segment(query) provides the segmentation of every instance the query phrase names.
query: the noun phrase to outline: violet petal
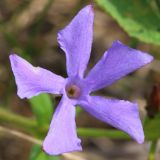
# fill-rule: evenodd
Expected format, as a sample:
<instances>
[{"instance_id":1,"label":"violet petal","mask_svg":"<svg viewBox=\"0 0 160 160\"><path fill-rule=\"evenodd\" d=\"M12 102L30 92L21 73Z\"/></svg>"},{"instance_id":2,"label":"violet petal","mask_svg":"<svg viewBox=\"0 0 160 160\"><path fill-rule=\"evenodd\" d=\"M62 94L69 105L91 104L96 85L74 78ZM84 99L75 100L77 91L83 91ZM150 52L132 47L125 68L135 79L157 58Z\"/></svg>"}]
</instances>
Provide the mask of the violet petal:
<instances>
[{"instance_id":1,"label":"violet petal","mask_svg":"<svg viewBox=\"0 0 160 160\"><path fill-rule=\"evenodd\" d=\"M66 27L58 33L58 38L57 38L61 48L63 49L66 54L67 66L67 70L68 76L72 77L75 76L83 77L83 74L86 68L90 55L92 42L93 32L93 22L94 16L93 9L91 5L88 5L80 11L79 12L73 19L67 27Z\"/></svg>"},{"instance_id":2,"label":"violet petal","mask_svg":"<svg viewBox=\"0 0 160 160\"><path fill-rule=\"evenodd\" d=\"M153 59L154 58L150 55L141 51L130 48L127 46L118 41L115 41L112 45L112 47L106 52L105 52L103 56L99 61L93 68L89 73L87 77L86 78L86 82L89 84L91 91L95 91L100 89L106 86L108 86L110 85L117 80L121 79L124 76L151 62Z\"/></svg>"},{"instance_id":3,"label":"violet petal","mask_svg":"<svg viewBox=\"0 0 160 160\"><path fill-rule=\"evenodd\" d=\"M33 96L35 96L41 93L48 93L61 94L63 88L65 83L65 79L64 78L53 73L45 69L39 67L35 67L33 66L28 62L22 58L14 54L10 55L10 60L13 73L15 77L16 82L18 91L17 92L18 96L21 98L30 98Z\"/></svg>"},{"instance_id":4,"label":"violet petal","mask_svg":"<svg viewBox=\"0 0 160 160\"><path fill-rule=\"evenodd\" d=\"M139 117L138 107L137 104L122 100L108 99L102 97L96 96L88 96L87 100L79 102L79 105L87 111L92 115L98 119L111 125L114 127L119 129L127 133L128 134L139 143L143 143L144 141L144 135L142 126L141 121Z\"/></svg>"},{"instance_id":5,"label":"violet petal","mask_svg":"<svg viewBox=\"0 0 160 160\"><path fill-rule=\"evenodd\" d=\"M67 97L63 96L54 114L50 127L49 131L43 143L43 147L44 151L51 155L56 155L68 152L77 151L81 151L82 149L81 144L81 140L77 137L75 119L75 106L72 105L70 100Z\"/></svg>"}]
</instances>

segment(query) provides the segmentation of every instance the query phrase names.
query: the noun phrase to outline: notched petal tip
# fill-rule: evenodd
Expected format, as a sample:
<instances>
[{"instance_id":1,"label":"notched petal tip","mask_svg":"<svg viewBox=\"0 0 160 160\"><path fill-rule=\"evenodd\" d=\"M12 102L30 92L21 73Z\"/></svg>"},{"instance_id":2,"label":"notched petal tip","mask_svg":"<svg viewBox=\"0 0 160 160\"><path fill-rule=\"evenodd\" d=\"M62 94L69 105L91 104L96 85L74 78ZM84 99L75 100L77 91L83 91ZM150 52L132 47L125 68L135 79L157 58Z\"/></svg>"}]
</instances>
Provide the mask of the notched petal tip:
<instances>
[{"instance_id":1,"label":"notched petal tip","mask_svg":"<svg viewBox=\"0 0 160 160\"><path fill-rule=\"evenodd\" d=\"M142 136L137 139L136 138L137 143L142 144L144 143L144 138L145 140L144 133Z\"/></svg>"},{"instance_id":2,"label":"notched petal tip","mask_svg":"<svg viewBox=\"0 0 160 160\"><path fill-rule=\"evenodd\" d=\"M17 85L17 94L20 99L28 98L32 98L30 97L24 96L20 91L20 90Z\"/></svg>"},{"instance_id":3,"label":"notched petal tip","mask_svg":"<svg viewBox=\"0 0 160 160\"><path fill-rule=\"evenodd\" d=\"M22 67L21 65L27 63L29 64L27 61L19 56L17 54L13 53L9 56L10 62L11 63L12 70L15 70L16 68L18 68L18 67ZM20 66L19 66L20 65Z\"/></svg>"},{"instance_id":4,"label":"notched petal tip","mask_svg":"<svg viewBox=\"0 0 160 160\"><path fill-rule=\"evenodd\" d=\"M133 127L129 129L131 129L129 134L129 132L128 131L128 135L130 135L137 143L142 144L144 143L144 140L145 138L143 130L142 125L138 124L140 125L136 127L138 128L134 128L134 126L131 126Z\"/></svg>"},{"instance_id":5,"label":"notched petal tip","mask_svg":"<svg viewBox=\"0 0 160 160\"><path fill-rule=\"evenodd\" d=\"M139 114L139 110L138 103L135 102L135 103L128 101L123 101L127 104L128 102L128 105L132 106L132 111L133 111L132 115L135 114L134 116L138 118L137 121L136 123L136 120L133 124L129 124L132 125L128 128L131 128L127 131L129 131L128 133L137 143L142 144L144 141L144 133L142 124L140 118Z\"/></svg>"},{"instance_id":6,"label":"notched petal tip","mask_svg":"<svg viewBox=\"0 0 160 160\"><path fill-rule=\"evenodd\" d=\"M48 133L44 141L43 142L43 149L47 154L52 155L58 155L64 153L76 151L81 151L82 149L81 145L81 141L77 136L75 118L75 106L73 106L70 100L65 96L63 96L53 116Z\"/></svg>"},{"instance_id":7,"label":"notched petal tip","mask_svg":"<svg viewBox=\"0 0 160 160\"><path fill-rule=\"evenodd\" d=\"M12 65L16 66L17 64L17 55L13 53L11 53L9 57L11 64Z\"/></svg>"},{"instance_id":8,"label":"notched petal tip","mask_svg":"<svg viewBox=\"0 0 160 160\"><path fill-rule=\"evenodd\" d=\"M63 89L64 81L66 81L62 77L55 74L47 70L40 67L35 67L27 61L19 56L15 54L11 54L9 57L11 65L11 68L13 72L15 79L17 87L17 94L21 99L26 98L30 98L34 96L36 96L41 93L53 93L57 94L61 93L62 87ZM57 85L52 85L55 84Z\"/></svg>"},{"instance_id":9,"label":"notched petal tip","mask_svg":"<svg viewBox=\"0 0 160 160\"><path fill-rule=\"evenodd\" d=\"M40 92L34 93L34 96L29 94L31 93L29 92L27 93L26 91L24 95L24 91L22 90L21 89L17 83L17 94L19 97L19 98L23 99L27 98L25 99L29 99L35 96L37 96L41 93Z\"/></svg>"},{"instance_id":10,"label":"notched petal tip","mask_svg":"<svg viewBox=\"0 0 160 160\"><path fill-rule=\"evenodd\" d=\"M82 148L80 144L77 148L72 149L74 148L70 149L69 148L63 151L60 149L55 149L55 150L50 146L46 145L43 141L42 150L49 155L53 156L54 155L55 156L60 155L65 153L74 152L78 152L82 151ZM57 148L56 146L55 148Z\"/></svg>"},{"instance_id":11,"label":"notched petal tip","mask_svg":"<svg viewBox=\"0 0 160 160\"><path fill-rule=\"evenodd\" d=\"M83 14L87 14L86 15L88 14L89 16L94 18L94 6L91 4L87 6L83 9L82 10ZM90 21L90 20L89 19L89 21Z\"/></svg>"},{"instance_id":12,"label":"notched petal tip","mask_svg":"<svg viewBox=\"0 0 160 160\"><path fill-rule=\"evenodd\" d=\"M60 134L54 133L49 133L43 142L42 147L44 152L45 152L50 155L59 155L65 153L71 152L82 151L81 141L78 137L75 141L72 141L72 140L67 142L67 140L65 140L62 138L66 136L62 134L60 137ZM65 138L70 139L69 135L68 137ZM55 132L56 132L55 128L54 131Z\"/></svg>"},{"instance_id":13,"label":"notched petal tip","mask_svg":"<svg viewBox=\"0 0 160 160\"><path fill-rule=\"evenodd\" d=\"M112 46L119 44L124 44L120 41L118 40L114 40L116 41L113 41Z\"/></svg>"},{"instance_id":14,"label":"notched petal tip","mask_svg":"<svg viewBox=\"0 0 160 160\"><path fill-rule=\"evenodd\" d=\"M73 77L79 75L77 76L82 77L84 76L84 72L87 66L90 55L92 43L93 33L93 25L94 17L93 6L91 5L89 5L81 9L68 25L63 29L59 31L57 36L57 40L59 44L61 49L65 52L66 56L66 60L67 72L69 77ZM78 56L78 60L77 58Z\"/></svg>"},{"instance_id":15,"label":"notched petal tip","mask_svg":"<svg viewBox=\"0 0 160 160\"><path fill-rule=\"evenodd\" d=\"M79 105L87 111L92 115L98 119L113 126L114 127L123 131L124 132L125 132L130 136L136 141L140 144L142 144L144 141L144 134L142 124L139 116L138 105L137 103L132 103L128 101L113 99L108 99L101 97L95 96L92 96L88 97L87 101L83 102L81 101Z\"/></svg>"},{"instance_id":16,"label":"notched petal tip","mask_svg":"<svg viewBox=\"0 0 160 160\"><path fill-rule=\"evenodd\" d=\"M86 8L87 9L90 11L92 11L94 14L94 5L92 4L87 5L84 9Z\"/></svg>"},{"instance_id":17,"label":"notched petal tip","mask_svg":"<svg viewBox=\"0 0 160 160\"><path fill-rule=\"evenodd\" d=\"M120 41L119 40L115 40L112 44L112 47L110 48L115 47L127 47L128 49L129 51L129 49L136 52L134 53L138 55L139 55L139 59L141 59L144 63L145 64L151 63L153 61L154 57L151 55L145 52L143 52L139 50L131 48L127 46ZM130 53L133 54L133 52Z\"/></svg>"},{"instance_id":18,"label":"notched petal tip","mask_svg":"<svg viewBox=\"0 0 160 160\"><path fill-rule=\"evenodd\" d=\"M16 55L16 53L15 53L12 51L11 50L9 57L11 56L15 56L13 55L17 56Z\"/></svg>"},{"instance_id":19,"label":"notched petal tip","mask_svg":"<svg viewBox=\"0 0 160 160\"><path fill-rule=\"evenodd\" d=\"M143 57L146 64L151 63L154 59L154 57L146 53L142 53L145 55Z\"/></svg>"},{"instance_id":20,"label":"notched petal tip","mask_svg":"<svg viewBox=\"0 0 160 160\"><path fill-rule=\"evenodd\" d=\"M18 57L15 53L11 52L9 56L10 59L17 57Z\"/></svg>"},{"instance_id":21,"label":"notched petal tip","mask_svg":"<svg viewBox=\"0 0 160 160\"><path fill-rule=\"evenodd\" d=\"M144 143L145 135L144 137L143 127L141 130L139 127L139 131L138 129L137 133L132 132L134 133L132 136L133 139L139 144L143 144Z\"/></svg>"}]
</instances>

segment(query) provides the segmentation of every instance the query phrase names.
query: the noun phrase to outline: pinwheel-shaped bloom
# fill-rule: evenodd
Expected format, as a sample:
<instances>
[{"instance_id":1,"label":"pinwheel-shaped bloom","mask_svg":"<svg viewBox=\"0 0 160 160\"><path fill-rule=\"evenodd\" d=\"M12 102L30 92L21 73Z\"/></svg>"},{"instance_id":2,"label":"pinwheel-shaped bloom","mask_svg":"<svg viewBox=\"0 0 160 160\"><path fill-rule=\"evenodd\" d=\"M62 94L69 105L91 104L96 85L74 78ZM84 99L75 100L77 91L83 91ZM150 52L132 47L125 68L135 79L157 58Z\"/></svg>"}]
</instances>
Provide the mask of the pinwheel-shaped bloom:
<instances>
[{"instance_id":1,"label":"pinwheel-shaped bloom","mask_svg":"<svg viewBox=\"0 0 160 160\"><path fill-rule=\"evenodd\" d=\"M90 56L93 33L93 23L94 15L92 6L90 5L82 9L73 19L69 25L58 33L58 41L66 56L68 78L64 78L40 67L35 67L33 66L25 60L14 54L10 55L11 66L14 74L18 90L18 96L21 98L30 98L41 93L49 93L62 95L62 98L55 112L50 125L49 131L43 143L43 148L48 154L55 155L60 154L65 152L78 151L82 150L81 141L77 136L76 132L75 115L75 106L78 105L98 119L111 125L116 128L120 129L128 134L139 143L143 143L144 139L144 135L143 130L139 116L138 108L137 104L122 100L110 99L98 96L92 96L91 93L111 84L117 80L121 79L122 77L152 61L153 57L145 53L128 47L118 41L113 42L112 47L105 52L103 56L88 74L84 78L84 73Z\"/></svg>"}]
</instances>

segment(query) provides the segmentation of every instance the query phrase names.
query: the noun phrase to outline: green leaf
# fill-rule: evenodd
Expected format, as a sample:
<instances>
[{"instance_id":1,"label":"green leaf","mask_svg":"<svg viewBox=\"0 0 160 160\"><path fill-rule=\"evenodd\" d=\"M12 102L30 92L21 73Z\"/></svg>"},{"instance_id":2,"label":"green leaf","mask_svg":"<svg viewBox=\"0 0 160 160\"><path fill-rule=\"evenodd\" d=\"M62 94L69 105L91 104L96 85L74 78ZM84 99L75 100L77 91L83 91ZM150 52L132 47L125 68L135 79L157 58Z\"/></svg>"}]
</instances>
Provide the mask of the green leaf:
<instances>
[{"instance_id":1,"label":"green leaf","mask_svg":"<svg viewBox=\"0 0 160 160\"><path fill-rule=\"evenodd\" d=\"M49 124L50 121L53 113L53 109L54 105L53 106L52 101L49 95L47 94L41 94L39 95L34 97L29 100L30 103L33 111L37 119L39 125L42 125Z\"/></svg>"},{"instance_id":2,"label":"green leaf","mask_svg":"<svg viewBox=\"0 0 160 160\"><path fill-rule=\"evenodd\" d=\"M30 155L29 160L59 160L61 159L57 156L50 156L43 152L40 145L34 145L31 151Z\"/></svg>"},{"instance_id":3,"label":"green leaf","mask_svg":"<svg viewBox=\"0 0 160 160\"><path fill-rule=\"evenodd\" d=\"M145 134L146 139L155 140L156 140L157 137L160 137L160 126L159 128L160 124L160 113L159 113L153 118L152 119L147 117L147 119L145 119L145 122L143 126Z\"/></svg>"},{"instance_id":4,"label":"green leaf","mask_svg":"<svg viewBox=\"0 0 160 160\"><path fill-rule=\"evenodd\" d=\"M81 107L80 106L76 106L76 116L77 116L83 111Z\"/></svg>"},{"instance_id":5,"label":"green leaf","mask_svg":"<svg viewBox=\"0 0 160 160\"><path fill-rule=\"evenodd\" d=\"M138 38L140 40L149 43L160 45L160 9L158 6L157 1L153 0L95 0L99 5L100 6L113 17L126 32L132 37Z\"/></svg>"},{"instance_id":6,"label":"green leaf","mask_svg":"<svg viewBox=\"0 0 160 160\"><path fill-rule=\"evenodd\" d=\"M36 158L36 159L33 160L60 160L58 156L50 156L46 154L42 151L40 153Z\"/></svg>"},{"instance_id":7,"label":"green leaf","mask_svg":"<svg viewBox=\"0 0 160 160\"><path fill-rule=\"evenodd\" d=\"M32 148L30 155L30 156L29 160L35 160L36 158L39 154L41 149L39 145L34 145Z\"/></svg>"}]
</instances>

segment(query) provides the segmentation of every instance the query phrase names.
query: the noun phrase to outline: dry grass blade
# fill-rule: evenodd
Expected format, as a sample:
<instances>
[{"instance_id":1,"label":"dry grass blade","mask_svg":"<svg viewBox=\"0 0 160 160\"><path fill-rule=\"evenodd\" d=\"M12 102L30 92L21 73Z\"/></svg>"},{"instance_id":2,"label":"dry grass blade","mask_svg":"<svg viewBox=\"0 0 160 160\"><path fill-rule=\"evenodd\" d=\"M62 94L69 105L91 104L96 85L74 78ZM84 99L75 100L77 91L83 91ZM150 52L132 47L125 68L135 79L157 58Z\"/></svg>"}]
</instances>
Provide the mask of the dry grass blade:
<instances>
[{"instance_id":1,"label":"dry grass blade","mask_svg":"<svg viewBox=\"0 0 160 160\"><path fill-rule=\"evenodd\" d=\"M22 139L32 143L42 145L42 141L38 139L32 137L28 135L18 131L11 129L6 128L2 126L0 126L0 132L4 135L6 136L7 135L15 136ZM62 154L62 158L63 157L68 160L87 160L83 158L72 153L64 153L66 154Z\"/></svg>"},{"instance_id":2,"label":"dry grass blade","mask_svg":"<svg viewBox=\"0 0 160 160\"><path fill-rule=\"evenodd\" d=\"M8 129L2 126L0 126L0 132L4 134L5 135L10 135L15 136L22 139L30 142L36 144L40 144L41 146L42 142L42 141L38 139L32 137L28 135L18 131L10 129Z\"/></svg>"},{"instance_id":3,"label":"dry grass blade","mask_svg":"<svg viewBox=\"0 0 160 160\"><path fill-rule=\"evenodd\" d=\"M81 157L72 153L64 153L62 156L68 160L86 160L86 158Z\"/></svg>"}]
</instances>

